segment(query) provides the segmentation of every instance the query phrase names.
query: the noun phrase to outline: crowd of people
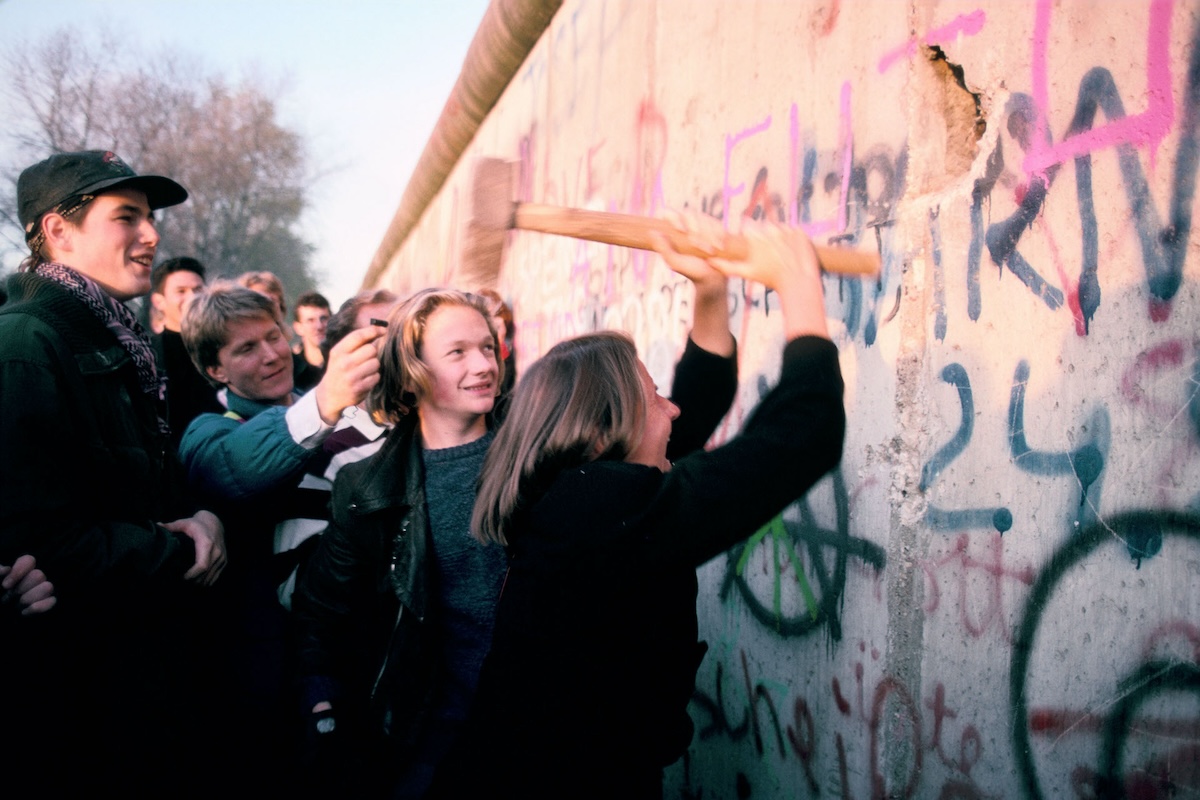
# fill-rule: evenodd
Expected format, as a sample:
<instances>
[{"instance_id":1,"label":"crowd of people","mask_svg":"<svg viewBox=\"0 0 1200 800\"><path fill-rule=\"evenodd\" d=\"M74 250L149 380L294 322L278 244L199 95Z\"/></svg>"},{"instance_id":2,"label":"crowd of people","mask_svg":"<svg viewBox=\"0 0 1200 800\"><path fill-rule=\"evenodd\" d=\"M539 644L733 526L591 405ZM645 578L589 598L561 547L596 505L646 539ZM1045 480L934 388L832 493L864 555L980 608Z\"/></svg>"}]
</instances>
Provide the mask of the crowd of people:
<instances>
[{"instance_id":1,"label":"crowd of people","mask_svg":"<svg viewBox=\"0 0 1200 800\"><path fill-rule=\"evenodd\" d=\"M696 567L749 535L803 494L840 460L845 421L838 356L826 330L820 273L813 247L799 230L747 222L749 256L742 262L682 255L661 237L655 249L694 289L694 319L667 398L660 394L627 334L601 331L564 340L516 375L511 309L493 289L427 288L402 299L382 288L354 295L336 311L315 291L297 297L290 325L283 286L269 271L209 281L206 265L186 256L156 264L155 211L187 201L187 189L168 177L138 174L111 152L58 153L24 170L17 183L18 208L30 254L6 285L0 311L0 684L12 741L0 750L5 786L64 796L111 787L128 796L210 796L217 791L305 797L661 797L663 768L683 755L693 735L687 707L705 650L696 621ZM758 281L777 294L785 335L780 378L737 435L719 447L704 448L737 393L737 344L728 326L729 278ZM714 252L724 231L711 218L676 217L672 223L704 252ZM149 294L154 332L146 332L126 303Z\"/></svg>"}]
</instances>

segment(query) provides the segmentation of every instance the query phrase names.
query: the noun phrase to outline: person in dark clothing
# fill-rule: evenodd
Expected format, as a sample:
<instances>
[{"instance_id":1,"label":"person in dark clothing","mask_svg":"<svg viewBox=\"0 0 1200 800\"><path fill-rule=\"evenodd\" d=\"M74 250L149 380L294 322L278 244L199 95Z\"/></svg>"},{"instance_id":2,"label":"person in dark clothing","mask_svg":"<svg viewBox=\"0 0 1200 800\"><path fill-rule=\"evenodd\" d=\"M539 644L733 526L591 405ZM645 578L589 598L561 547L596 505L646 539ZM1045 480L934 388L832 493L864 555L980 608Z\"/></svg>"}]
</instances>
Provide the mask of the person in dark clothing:
<instances>
[{"instance_id":1,"label":"person in dark clothing","mask_svg":"<svg viewBox=\"0 0 1200 800\"><path fill-rule=\"evenodd\" d=\"M296 389L303 392L315 387L324 374L326 366L325 356L322 347L331 315L331 308L327 298L316 292L306 292L297 299L292 326L299 340L293 345L293 354L300 357L294 360L295 368L294 380Z\"/></svg>"},{"instance_id":2,"label":"person in dark clothing","mask_svg":"<svg viewBox=\"0 0 1200 800\"><path fill-rule=\"evenodd\" d=\"M223 526L211 512L196 509L187 498L165 418L164 394L148 337L124 303L149 292L152 263L159 239L151 212L185 201L188 192L169 178L137 174L111 151L58 153L23 171L17 183L18 214L31 252L18 273L8 278L8 299L0 309L0 563L11 564L27 553L53 581L57 603L54 613L0 618L0 685L10 688L4 712L23 726L0 750L0 772L19 783L27 776L45 796L81 796L105 785L128 797L170 795L200 755L196 747L194 706L208 677L192 666L190 626L205 598L225 566ZM207 772L180 789L182 793L206 779Z\"/></svg>"},{"instance_id":3,"label":"person in dark clothing","mask_svg":"<svg viewBox=\"0 0 1200 800\"><path fill-rule=\"evenodd\" d=\"M750 535L810 488L840 460L844 428L843 391L836 349L827 336L819 271L813 247L800 232L750 225L750 255L744 263L682 257L660 238L658 250L683 275L711 271L757 280L779 294L786 340L780 382L761 402L738 436L709 452L700 448L716 422L687 418L675 404L659 396L629 337L614 333L589 334L560 343L525 371L485 465L471 525L477 536L508 547L510 567L498 608L493 640L467 727L435 777L431 797L551 798L555 797L660 798L663 767L680 758L692 740L693 726L686 710L706 645L698 641L696 567ZM680 362L674 396L697 392Z\"/></svg>"},{"instance_id":4,"label":"person in dark clothing","mask_svg":"<svg viewBox=\"0 0 1200 800\"><path fill-rule=\"evenodd\" d=\"M194 365L186 349L180 332L183 315L191 301L205 289L205 268L198 260L188 257L179 257L162 262L152 272L150 301L161 315L163 331L152 338L159 371L167 377L167 406L172 442L177 447L189 423L202 413L223 413L225 409L218 400L216 390Z\"/></svg>"}]
</instances>

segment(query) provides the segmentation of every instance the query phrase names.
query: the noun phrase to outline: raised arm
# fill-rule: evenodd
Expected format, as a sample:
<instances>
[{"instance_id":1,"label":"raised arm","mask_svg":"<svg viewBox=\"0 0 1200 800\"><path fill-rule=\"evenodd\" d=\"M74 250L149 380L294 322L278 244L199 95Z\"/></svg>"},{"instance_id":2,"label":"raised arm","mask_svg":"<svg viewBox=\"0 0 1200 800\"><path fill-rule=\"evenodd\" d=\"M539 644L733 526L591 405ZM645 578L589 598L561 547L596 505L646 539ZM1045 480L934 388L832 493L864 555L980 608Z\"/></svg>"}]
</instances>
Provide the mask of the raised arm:
<instances>
[{"instance_id":1,"label":"raised arm","mask_svg":"<svg viewBox=\"0 0 1200 800\"><path fill-rule=\"evenodd\" d=\"M672 270L691 281L694 287L693 324L685 350L676 367L670 398L681 410L673 425L667 452L668 460L673 461L704 446L731 406L737 390L736 342L729 328L728 280L705 259L680 254L664 236L655 235L656 250ZM672 214L667 218L699 248L711 252L724 234L718 222L708 216Z\"/></svg>"},{"instance_id":2,"label":"raised arm","mask_svg":"<svg viewBox=\"0 0 1200 800\"><path fill-rule=\"evenodd\" d=\"M709 260L710 266L729 277L739 277L758 282L775 291L779 298L784 324L785 338L790 341L801 336L816 336L829 339L824 307L824 297L819 264L816 253L809 239L801 230L748 220L741 231L747 236L750 252L745 261L731 261L715 258Z\"/></svg>"},{"instance_id":3,"label":"raised arm","mask_svg":"<svg viewBox=\"0 0 1200 800\"><path fill-rule=\"evenodd\" d=\"M313 390L321 419L328 425L335 425L344 410L362 401L379 380L380 365L376 343L384 334L384 329L374 326L368 326L349 333L331 349L325 374Z\"/></svg>"},{"instance_id":4,"label":"raised arm","mask_svg":"<svg viewBox=\"0 0 1200 800\"><path fill-rule=\"evenodd\" d=\"M709 259L711 266L729 276L759 281L779 294L786 340L779 382L760 402L738 435L719 448L682 458L667 475L659 495L656 517L663 520L658 536L644 542L645 563L651 565L684 559L696 566L748 536L805 493L840 460L845 424L842 396L843 388L836 350L829 338L824 312L822 285L816 255L804 233L771 225L751 224L742 229L751 244L748 259L737 262Z\"/></svg>"},{"instance_id":5,"label":"raised arm","mask_svg":"<svg viewBox=\"0 0 1200 800\"><path fill-rule=\"evenodd\" d=\"M690 335L693 342L705 351L728 358L734 354L735 341L729 328L728 293L728 279L707 259L680 254L665 237L656 233L653 238L658 253L673 271L691 281L695 289L692 331ZM717 220L703 215L683 215L671 213L666 216L678 229L686 234L691 242L702 250L713 252L724 233Z\"/></svg>"}]
</instances>

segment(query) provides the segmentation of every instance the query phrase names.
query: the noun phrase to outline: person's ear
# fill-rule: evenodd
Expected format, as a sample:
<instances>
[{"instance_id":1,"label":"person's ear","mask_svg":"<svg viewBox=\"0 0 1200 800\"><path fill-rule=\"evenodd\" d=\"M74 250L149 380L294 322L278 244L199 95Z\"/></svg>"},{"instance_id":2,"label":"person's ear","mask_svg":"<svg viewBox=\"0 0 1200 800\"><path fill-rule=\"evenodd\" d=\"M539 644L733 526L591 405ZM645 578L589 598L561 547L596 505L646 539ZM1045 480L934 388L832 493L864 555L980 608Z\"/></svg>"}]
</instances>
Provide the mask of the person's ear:
<instances>
[{"instance_id":1,"label":"person's ear","mask_svg":"<svg viewBox=\"0 0 1200 800\"><path fill-rule=\"evenodd\" d=\"M213 380L225 385L227 384L227 374L224 368L219 364L211 366L207 366L205 370L208 376Z\"/></svg>"},{"instance_id":2,"label":"person's ear","mask_svg":"<svg viewBox=\"0 0 1200 800\"><path fill-rule=\"evenodd\" d=\"M155 309L161 313L165 311L166 300L164 295L155 291L150 296L151 303L154 309Z\"/></svg>"},{"instance_id":3,"label":"person's ear","mask_svg":"<svg viewBox=\"0 0 1200 800\"><path fill-rule=\"evenodd\" d=\"M46 248L48 253L66 253L72 251L74 227L60 214L52 212L45 215L41 221L42 229L45 235Z\"/></svg>"}]
</instances>

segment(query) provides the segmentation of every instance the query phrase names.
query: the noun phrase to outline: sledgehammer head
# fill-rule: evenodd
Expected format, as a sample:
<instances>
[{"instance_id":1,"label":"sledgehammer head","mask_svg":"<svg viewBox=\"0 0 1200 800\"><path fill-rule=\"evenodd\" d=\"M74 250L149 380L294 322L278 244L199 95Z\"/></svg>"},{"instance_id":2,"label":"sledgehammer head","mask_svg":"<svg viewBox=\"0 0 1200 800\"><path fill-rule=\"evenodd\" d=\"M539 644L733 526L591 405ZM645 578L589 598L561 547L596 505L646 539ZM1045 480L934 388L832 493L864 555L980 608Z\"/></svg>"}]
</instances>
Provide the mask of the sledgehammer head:
<instances>
[{"instance_id":1,"label":"sledgehammer head","mask_svg":"<svg viewBox=\"0 0 1200 800\"><path fill-rule=\"evenodd\" d=\"M476 163L471 185L470 210L463 246L463 259L464 285L493 286L500 272L508 231L514 227L515 200L513 196L514 178L514 163L498 158L479 158Z\"/></svg>"}]
</instances>

